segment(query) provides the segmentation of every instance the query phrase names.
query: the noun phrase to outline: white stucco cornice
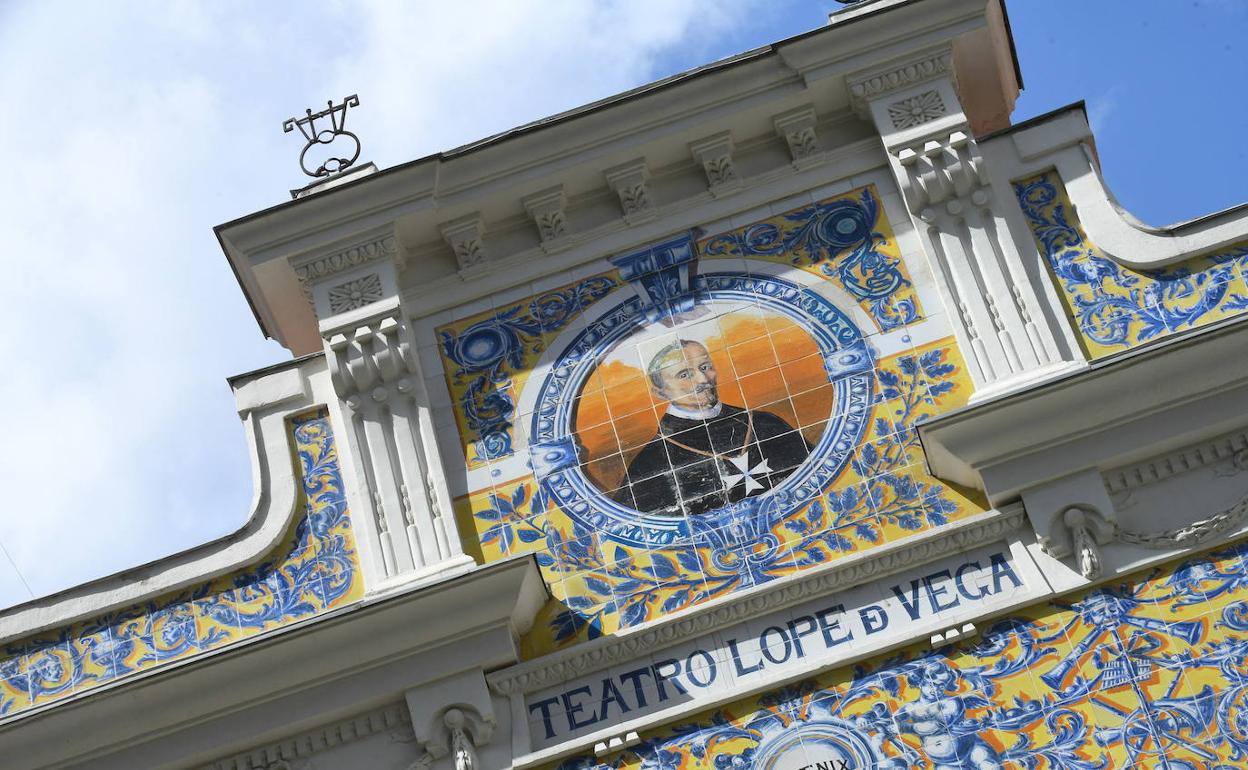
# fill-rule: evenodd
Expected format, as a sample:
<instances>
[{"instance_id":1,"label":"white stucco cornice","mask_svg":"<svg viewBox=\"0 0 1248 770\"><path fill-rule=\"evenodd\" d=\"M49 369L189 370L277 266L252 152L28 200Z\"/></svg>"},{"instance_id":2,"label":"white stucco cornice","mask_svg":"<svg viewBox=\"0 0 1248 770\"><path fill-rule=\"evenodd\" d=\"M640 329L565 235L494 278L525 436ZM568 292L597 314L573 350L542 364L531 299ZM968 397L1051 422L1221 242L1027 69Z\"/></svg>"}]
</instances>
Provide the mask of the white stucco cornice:
<instances>
[{"instance_id":1,"label":"white stucco cornice","mask_svg":"<svg viewBox=\"0 0 1248 770\"><path fill-rule=\"evenodd\" d=\"M525 214L524 199L557 186L564 190L569 205L614 193L603 172L637 161L654 170L658 186L664 174L694 166L689 143L731 130L735 147L749 149L757 142L792 140L788 135L777 138L775 119L809 105L818 116L832 116L849 109L844 75L886 62L916 48L956 44L960 38L999 49L1008 37L997 12L998 0L905 0L873 3L833 19L827 26L455 149L368 175L217 227L217 235L265 331L298 354L315 350L314 318L307 307L296 307L300 289L288 261L313 259L333 244L352 240L364 231L393 226L400 246L420 253L445 247L445 226L475 215L482 229L505 236L509 224ZM581 240L575 211L569 211L572 232L551 251L565 249ZM458 271L452 252L436 273ZM995 75L990 88L1010 89L1010 84ZM993 104L1012 100L1012 93L985 99ZM508 254L491 250L490 258L505 259ZM727 191L722 185L710 185L717 193ZM980 41L990 27L998 32ZM998 55L1012 62L1008 49Z\"/></svg>"},{"instance_id":2,"label":"white stucco cornice","mask_svg":"<svg viewBox=\"0 0 1248 770\"><path fill-rule=\"evenodd\" d=\"M1016 166L1015 179L1055 168L1078 215L1080 224L1090 241L1104 256L1125 267L1136 270L1155 270L1198 256L1205 255L1248 240L1248 203L1190 221L1165 227L1152 227L1141 222L1121 207L1102 176L1093 136L1084 106L1081 102L984 138L981 143L989 152L1012 155Z\"/></svg>"},{"instance_id":3,"label":"white stucco cornice","mask_svg":"<svg viewBox=\"0 0 1248 770\"><path fill-rule=\"evenodd\" d=\"M936 476L983 488L994 503L1020 499L1049 564L1045 574L1059 593L1105 582L1248 535L1248 372L1242 357L1248 343L1248 319L1239 318L1147 346L1095 365L1081 373L936 418L919 427L929 467Z\"/></svg>"},{"instance_id":4,"label":"white stucco cornice","mask_svg":"<svg viewBox=\"0 0 1248 770\"><path fill-rule=\"evenodd\" d=\"M1241 318L1178 335L1093 365L1087 370L1020 392L942 415L918 426L930 470L938 477L983 489L995 503L1017 498L1020 491L1087 469L1098 471L1135 463L1150 455L1205 441L1248 423L1248 368L1244 364L1244 351L1248 349L1248 319Z\"/></svg>"},{"instance_id":5,"label":"white stucco cornice","mask_svg":"<svg viewBox=\"0 0 1248 770\"><path fill-rule=\"evenodd\" d=\"M324 358L318 355L299 359L256 373L238 376L231 381L251 458L253 495L246 523L238 531L212 542L53 594L0 611L0 644L151 599L251 565L266 556L282 540L296 513L301 482L291 452L288 418L328 400Z\"/></svg>"},{"instance_id":6,"label":"white stucco cornice","mask_svg":"<svg viewBox=\"0 0 1248 770\"><path fill-rule=\"evenodd\" d=\"M5 748L4 766L12 770L85 765L99 769L150 767L196 767L302 728L320 725L388 703L401 703L407 693L461 672L480 672L516 661L516 637L528 629L548 596L532 557L498 563L421 589L362 602L231 646L132 677L0 721L0 742Z\"/></svg>"}]
</instances>

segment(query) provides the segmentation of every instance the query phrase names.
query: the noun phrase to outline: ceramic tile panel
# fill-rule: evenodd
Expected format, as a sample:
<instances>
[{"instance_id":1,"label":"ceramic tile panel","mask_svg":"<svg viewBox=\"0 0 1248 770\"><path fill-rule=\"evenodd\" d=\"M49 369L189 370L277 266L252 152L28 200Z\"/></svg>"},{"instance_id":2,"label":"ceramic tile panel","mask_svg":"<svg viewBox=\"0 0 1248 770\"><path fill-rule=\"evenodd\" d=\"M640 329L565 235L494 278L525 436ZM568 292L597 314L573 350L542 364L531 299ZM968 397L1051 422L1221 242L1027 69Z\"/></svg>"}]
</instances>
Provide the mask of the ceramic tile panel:
<instances>
[{"instance_id":1,"label":"ceramic tile panel","mask_svg":"<svg viewBox=\"0 0 1248 770\"><path fill-rule=\"evenodd\" d=\"M1129 269L1105 257L1087 237L1057 173L1051 172L1015 183L1014 189L1042 254L1046 258L1068 315L1088 356L1094 359L1121 352L1183 330L1200 327L1248 310L1248 243L1228 248L1216 254L1193 258L1159 270L1141 271Z\"/></svg>"},{"instance_id":2,"label":"ceramic tile panel","mask_svg":"<svg viewBox=\"0 0 1248 770\"><path fill-rule=\"evenodd\" d=\"M364 590L328 413L324 408L290 420L291 441L302 473L302 511L281 544L260 565L197 586L7 645L0 660L0 715L10 715L211 650L308 618L359 599Z\"/></svg>"},{"instance_id":3,"label":"ceramic tile panel","mask_svg":"<svg viewBox=\"0 0 1248 770\"><path fill-rule=\"evenodd\" d=\"M487 561L534 553L554 597L521 645L529 657L628 627L984 511L984 502L926 475L915 426L922 420L965 403L973 385L942 316L927 316L874 188L868 185L773 216L768 208L713 236L694 230L609 259L605 270L437 327L469 492L455 500L466 548Z\"/></svg>"},{"instance_id":4,"label":"ceramic tile panel","mask_svg":"<svg viewBox=\"0 0 1248 770\"><path fill-rule=\"evenodd\" d=\"M648 770L816 770L873 770L995 768L1227 770L1248 765L1248 584L1242 564L1248 545L1241 543L1026 610L991 625L980 637L936 650L918 646L730 704L641 736L640 745L607 757L581 756L551 766L561 770L644 768Z\"/></svg>"}]
</instances>

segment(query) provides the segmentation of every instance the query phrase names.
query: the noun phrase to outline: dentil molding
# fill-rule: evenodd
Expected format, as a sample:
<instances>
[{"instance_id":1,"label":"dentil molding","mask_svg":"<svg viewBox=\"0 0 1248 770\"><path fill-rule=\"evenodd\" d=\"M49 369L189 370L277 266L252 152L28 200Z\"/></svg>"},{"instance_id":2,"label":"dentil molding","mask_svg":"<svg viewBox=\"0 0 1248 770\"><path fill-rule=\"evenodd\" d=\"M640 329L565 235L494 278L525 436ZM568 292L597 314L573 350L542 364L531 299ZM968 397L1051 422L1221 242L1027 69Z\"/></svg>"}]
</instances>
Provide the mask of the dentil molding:
<instances>
[{"instance_id":1,"label":"dentil molding","mask_svg":"<svg viewBox=\"0 0 1248 770\"><path fill-rule=\"evenodd\" d=\"M336 748L383 733L393 733L399 740L414 741L412 725L405 704L398 703L385 706L369 712L331 723L295 736L225 758L203 766L199 770L255 770L259 768L293 768L291 764L327 750Z\"/></svg>"},{"instance_id":2,"label":"dentil molding","mask_svg":"<svg viewBox=\"0 0 1248 770\"><path fill-rule=\"evenodd\" d=\"M1248 431L1238 431L1133 465L1109 471L1104 474L1106 488L1111 494L1149 485L1229 459L1239 469L1248 471Z\"/></svg>"}]
</instances>

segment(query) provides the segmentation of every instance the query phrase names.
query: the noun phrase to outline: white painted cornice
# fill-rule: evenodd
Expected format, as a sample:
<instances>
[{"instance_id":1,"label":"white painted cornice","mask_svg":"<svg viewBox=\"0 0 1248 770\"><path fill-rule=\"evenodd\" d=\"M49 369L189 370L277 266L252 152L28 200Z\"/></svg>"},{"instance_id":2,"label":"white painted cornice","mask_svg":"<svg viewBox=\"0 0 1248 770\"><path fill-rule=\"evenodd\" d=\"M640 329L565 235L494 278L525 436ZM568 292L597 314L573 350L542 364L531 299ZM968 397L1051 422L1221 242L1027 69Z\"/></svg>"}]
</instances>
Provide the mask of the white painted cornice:
<instances>
[{"instance_id":1,"label":"white painted cornice","mask_svg":"<svg viewBox=\"0 0 1248 770\"><path fill-rule=\"evenodd\" d=\"M241 529L220 539L156 561L15 606L0 613L0 644L147 600L252 565L270 553L286 533L296 513L301 482L291 452L288 419L329 398L322 390L327 384L323 356L310 356L252 375L240 375L231 381L251 456L253 495L247 521Z\"/></svg>"},{"instance_id":2,"label":"white painted cornice","mask_svg":"<svg viewBox=\"0 0 1248 770\"><path fill-rule=\"evenodd\" d=\"M993 511L839 559L827 565L666 616L643 627L594 640L493 673L487 677L492 689L504 695L537 691L624 662L645 657L680 642L798 604L914 568L930 561L1001 540L1023 526L1024 516L1020 506Z\"/></svg>"},{"instance_id":3,"label":"white painted cornice","mask_svg":"<svg viewBox=\"0 0 1248 770\"><path fill-rule=\"evenodd\" d=\"M537 246L488 261L482 270L467 271L407 287L403 294L404 304L420 316L454 308L498 291L581 265L605 254L618 253L696 226L727 217L809 189L831 178L845 179L885 167L887 158L877 138L866 138L824 152L819 166L796 168L789 162L766 173L746 178L741 189L732 196L717 198L708 191L659 206L653 216L631 224L623 218L573 233L565 250L549 254Z\"/></svg>"},{"instance_id":4,"label":"white painted cornice","mask_svg":"<svg viewBox=\"0 0 1248 770\"><path fill-rule=\"evenodd\" d=\"M1236 430L1231 433L1172 452L1150 458L1145 461L1107 471L1104 475L1107 491L1111 494L1142 488L1176 476L1229 460L1248 471L1248 430Z\"/></svg>"},{"instance_id":5,"label":"white painted cornice","mask_svg":"<svg viewBox=\"0 0 1248 770\"><path fill-rule=\"evenodd\" d=\"M1091 366L1076 374L940 416L919 426L929 468L939 477L985 490L993 501L1016 499L1021 490L1088 469L1106 469L1129 465L1155 455L1210 440L1232 431L1248 419L1248 368L1244 364L1244 351L1248 349L1248 319L1241 318L1170 338Z\"/></svg>"},{"instance_id":6,"label":"white painted cornice","mask_svg":"<svg viewBox=\"0 0 1248 770\"><path fill-rule=\"evenodd\" d=\"M258 636L205 655L196 656L0 720L0 745L5 747L5 770L88 765L95 770L201 766L223 757L247 756L258 746L283 744L277 737L321 732L317 725L342 724L343 714L364 714L381 704L401 701L407 691L466 670L496 668L517 658L516 637L528 628L548 597L539 572L531 557L498 563L421 589L363 602Z\"/></svg>"},{"instance_id":7,"label":"white painted cornice","mask_svg":"<svg viewBox=\"0 0 1248 770\"><path fill-rule=\"evenodd\" d=\"M1105 183L1095 151L1094 139L1083 104L1079 103L991 136L981 144L1007 147L1016 158L1017 178L1055 168L1060 176L1089 241L1106 257L1125 267L1136 270L1154 270L1248 241L1248 204L1187 222L1167 227L1152 227L1144 224L1121 207Z\"/></svg>"},{"instance_id":8,"label":"white painted cornice","mask_svg":"<svg viewBox=\"0 0 1248 770\"><path fill-rule=\"evenodd\" d=\"M929 467L936 476L983 489L994 504L1021 499L1049 563L1045 574L1057 592L1079 589L1240 537L1248 531L1248 367L1244 366L1243 351L1248 348L1248 320L1242 317L1164 340L1091 366L1081 372L940 416L918 427Z\"/></svg>"},{"instance_id":9,"label":"white painted cornice","mask_svg":"<svg viewBox=\"0 0 1248 770\"><path fill-rule=\"evenodd\" d=\"M318 340L306 327L315 322L310 311L286 307L295 300L298 283L286 261L391 224L399 234L400 246L442 242L441 225L477 213L489 230L525 211L520 201L555 186L562 186L570 206L584 197L611 193L603 172L642 157L656 171L689 159L689 142L732 130L739 151L760 137L775 138L773 118L816 103L820 114L833 114L849 106L843 76L918 48L938 46L986 27L986 11L998 0L924 0L920 2L873 3L871 8L839 18L828 26L471 144L370 175L218 227L216 232L265 330L297 353L314 350ZM804 163L812 146L808 130L783 132ZM567 239L543 239L544 252L571 249L581 237L578 231ZM732 191L736 183L709 185L717 195ZM522 243L508 243L513 255L526 250ZM498 252L490 257L504 262L511 254ZM631 215L622 225L648 219ZM823 150L835 153L836 147L823 143Z\"/></svg>"},{"instance_id":10,"label":"white painted cornice","mask_svg":"<svg viewBox=\"0 0 1248 770\"><path fill-rule=\"evenodd\" d=\"M305 759L320 753L384 733L398 734L407 737L413 731L406 706L402 703L395 703L361 714L327 724L315 729L216 761L203 766L198 770L252 770L268 767L271 763Z\"/></svg>"}]
</instances>

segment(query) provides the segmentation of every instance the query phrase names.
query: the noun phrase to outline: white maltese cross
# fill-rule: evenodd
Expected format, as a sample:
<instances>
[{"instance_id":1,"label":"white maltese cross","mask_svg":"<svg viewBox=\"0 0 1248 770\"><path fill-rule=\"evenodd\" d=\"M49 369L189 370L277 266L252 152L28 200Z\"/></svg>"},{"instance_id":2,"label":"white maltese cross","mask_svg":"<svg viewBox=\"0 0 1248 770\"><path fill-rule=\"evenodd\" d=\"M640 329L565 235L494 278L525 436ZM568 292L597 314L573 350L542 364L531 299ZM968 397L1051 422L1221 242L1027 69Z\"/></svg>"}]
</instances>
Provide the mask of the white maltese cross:
<instances>
[{"instance_id":1,"label":"white maltese cross","mask_svg":"<svg viewBox=\"0 0 1248 770\"><path fill-rule=\"evenodd\" d=\"M746 494L765 487L754 476L772 472L766 459L751 468L747 451L736 457L724 457L727 466L737 469L737 473L722 474L722 479L727 490L731 490L739 483L744 481Z\"/></svg>"}]
</instances>

